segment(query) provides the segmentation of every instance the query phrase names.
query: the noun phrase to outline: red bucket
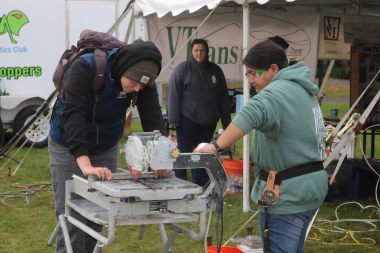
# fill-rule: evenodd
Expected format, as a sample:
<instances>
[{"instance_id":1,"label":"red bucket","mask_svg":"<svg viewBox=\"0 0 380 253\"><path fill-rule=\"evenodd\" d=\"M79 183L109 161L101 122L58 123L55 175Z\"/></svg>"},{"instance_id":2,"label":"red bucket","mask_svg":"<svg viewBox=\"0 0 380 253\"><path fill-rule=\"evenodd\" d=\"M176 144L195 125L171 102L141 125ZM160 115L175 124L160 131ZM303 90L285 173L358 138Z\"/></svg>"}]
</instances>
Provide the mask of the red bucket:
<instances>
[{"instance_id":1,"label":"red bucket","mask_svg":"<svg viewBox=\"0 0 380 253\"><path fill-rule=\"evenodd\" d=\"M220 252L221 253L242 253L244 252L235 247L226 246L222 246ZM210 246L212 247L207 247L207 253L217 253L217 247L215 246Z\"/></svg>"},{"instance_id":2,"label":"red bucket","mask_svg":"<svg viewBox=\"0 0 380 253\"><path fill-rule=\"evenodd\" d=\"M228 190L227 193L233 195L239 195L243 193L243 160L235 159L224 159L223 161L223 165L225 169L228 176L229 180ZM252 162L250 160L249 164L250 170L251 168Z\"/></svg>"}]
</instances>

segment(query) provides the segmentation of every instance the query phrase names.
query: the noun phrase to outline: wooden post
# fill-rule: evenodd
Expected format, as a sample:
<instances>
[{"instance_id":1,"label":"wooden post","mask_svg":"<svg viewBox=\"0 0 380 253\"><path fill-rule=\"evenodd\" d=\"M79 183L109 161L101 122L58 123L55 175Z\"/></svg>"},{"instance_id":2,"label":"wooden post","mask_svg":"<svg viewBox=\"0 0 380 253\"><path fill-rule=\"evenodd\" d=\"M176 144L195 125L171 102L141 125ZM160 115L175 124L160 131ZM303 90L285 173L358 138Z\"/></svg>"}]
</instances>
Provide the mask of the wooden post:
<instances>
[{"instance_id":1,"label":"wooden post","mask_svg":"<svg viewBox=\"0 0 380 253\"><path fill-rule=\"evenodd\" d=\"M350 106L352 106L358 98L360 94L359 87L359 65L360 49L360 39L354 39L353 43L351 46L351 59L350 63L351 67L350 90ZM359 113L359 103L354 109L352 113Z\"/></svg>"}]
</instances>

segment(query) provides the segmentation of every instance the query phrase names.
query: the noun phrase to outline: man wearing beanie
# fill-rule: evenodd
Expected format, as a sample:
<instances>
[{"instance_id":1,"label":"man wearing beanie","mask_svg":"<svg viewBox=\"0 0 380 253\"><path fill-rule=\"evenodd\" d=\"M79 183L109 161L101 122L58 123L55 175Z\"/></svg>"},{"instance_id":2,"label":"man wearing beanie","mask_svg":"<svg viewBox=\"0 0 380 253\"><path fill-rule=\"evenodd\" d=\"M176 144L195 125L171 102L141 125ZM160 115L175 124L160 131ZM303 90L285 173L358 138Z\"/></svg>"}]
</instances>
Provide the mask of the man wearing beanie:
<instances>
[{"instance_id":1,"label":"man wearing beanie","mask_svg":"<svg viewBox=\"0 0 380 253\"><path fill-rule=\"evenodd\" d=\"M155 80L160 72L162 56L158 49L152 42L137 40L131 44L107 52L107 60L106 64L107 74L102 87L97 93L98 101L95 105L95 96L89 96L94 75L94 53L84 54L74 61L64 77L64 86L61 96L58 98L51 122L49 141L50 162L55 202L55 218L59 220L59 215L65 213L65 182L72 179L73 174L86 178L89 175L96 175L100 178L110 180L117 169L118 163L119 140L124 128L126 111L131 104L137 106L139 113L143 130L149 132L159 129L162 135L167 136L166 130L158 98L157 88ZM93 252L97 241L93 238L71 224L67 222L73 253ZM95 231L101 232L102 226L91 222L72 210L72 216ZM66 252L65 243L61 232L57 236L56 252L61 253ZM159 175L166 176L169 171L161 171ZM73 194L72 199L82 198Z\"/></svg>"}]
</instances>

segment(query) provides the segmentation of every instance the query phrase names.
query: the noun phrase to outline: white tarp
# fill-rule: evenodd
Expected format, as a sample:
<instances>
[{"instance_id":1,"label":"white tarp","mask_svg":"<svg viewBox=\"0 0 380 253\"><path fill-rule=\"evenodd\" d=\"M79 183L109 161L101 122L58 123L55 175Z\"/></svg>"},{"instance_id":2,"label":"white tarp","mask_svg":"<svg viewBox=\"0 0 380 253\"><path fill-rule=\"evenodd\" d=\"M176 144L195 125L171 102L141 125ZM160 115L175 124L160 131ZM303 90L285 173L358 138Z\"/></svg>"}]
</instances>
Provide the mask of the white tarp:
<instances>
[{"instance_id":1,"label":"white tarp","mask_svg":"<svg viewBox=\"0 0 380 253\"><path fill-rule=\"evenodd\" d=\"M250 15L250 47L261 41L272 36L278 35L284 38L290 44L287 54L289 58L297 58L305 61L306 65L312 70L312 77L314 77L316 69L317 50L319 15L317 12L305 13L297 13L297 15L289 15L286 13L277 13L262 11L256 11ZM242 13L228 10L228 8L221 8L222 10L212 14L196 35L196 38L204 38L209 41L210 48L209 53L209 60L219 65L222 69L229 82L241 81L243 76L242 57L243 33L243 20ZM185 42L207 15L209 11L199 11L195 14L189 14L187 11L176 17L169 15L159 18L155 15L148 16L149 39L157 45L163 56L163 65L165 65L174 55L180 47ZM175 67L180 63L188 59L190 52L190 41L186 50L182 51L169 68L157 81L159 83L167 83Z\"/></svg>"},{"instance_id":2,"label":"white tarp","mask_svg":"<svg viewBox=\"0 0 380 253\"><path fill-rule=\"evenodd\" d=\"M318 58L319 59L350 60L350 45L354 38L362 38L360 42L367 43L379 42L380 32L380 17L360 15L341 14L329 13L322 13L320 20L319 51Z\"/></svg>"},{"instance_id":3,"label":"white tarp","mask_svg":"<svg viewBox=\"0 0 380 253\"><path fill-rule=\"evenodd\" d=\"M189 1L183 0L135 0L135 8L134 12L136 16L141 12L143 12L143 15L146 16L151 14L156 13L159 18L163 17L163 16L169 12L171 12L173 16L176 16L183 12L187 10L192 13L200 9L206 5L209 9L212 9L223 0L193 0ZM230 0L242 5L246 0Z\"/></svg>"}]
</instances>

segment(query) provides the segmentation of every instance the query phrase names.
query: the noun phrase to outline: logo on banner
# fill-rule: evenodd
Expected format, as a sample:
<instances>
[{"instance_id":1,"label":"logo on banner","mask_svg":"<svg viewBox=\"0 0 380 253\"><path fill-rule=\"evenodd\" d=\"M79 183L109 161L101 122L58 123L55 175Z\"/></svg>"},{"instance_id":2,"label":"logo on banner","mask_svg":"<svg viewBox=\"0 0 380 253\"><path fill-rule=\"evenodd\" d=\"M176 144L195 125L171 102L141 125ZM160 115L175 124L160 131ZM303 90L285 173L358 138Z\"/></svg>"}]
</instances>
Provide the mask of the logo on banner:
<instances>
[{"instance_id":1,"label":"logo on banner","mask_svg":"<svg viewBox=\"0 0 380 253\"><path fill-rule=\"evenodd\" d=\"M5 14L0 18L0 36L6 33L8 33L9 36L12 43L16 44L18 42L14 40L12 33L13 34L19 37L19 33L21 28L24 24L29 23L29 21L27 17L23 12L16 10L10 12L7 17Z\"/></svg>"},{"instance_id":2,"label":"logo on banner","mask_svg":"<svg viewBox=\"0 0 380 253\"><path fill-rule=\"evenodd\" d=\"M340 17L326 17L325 15L324 20L324 27L325 25L324 34L324 39L327 40L335 40L337 41L339 37L339 33Z\"/></svg>"}]
</instances>

